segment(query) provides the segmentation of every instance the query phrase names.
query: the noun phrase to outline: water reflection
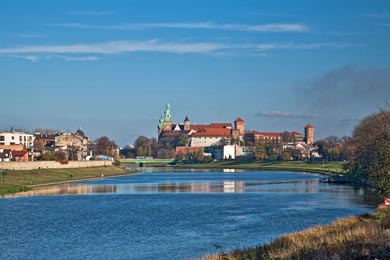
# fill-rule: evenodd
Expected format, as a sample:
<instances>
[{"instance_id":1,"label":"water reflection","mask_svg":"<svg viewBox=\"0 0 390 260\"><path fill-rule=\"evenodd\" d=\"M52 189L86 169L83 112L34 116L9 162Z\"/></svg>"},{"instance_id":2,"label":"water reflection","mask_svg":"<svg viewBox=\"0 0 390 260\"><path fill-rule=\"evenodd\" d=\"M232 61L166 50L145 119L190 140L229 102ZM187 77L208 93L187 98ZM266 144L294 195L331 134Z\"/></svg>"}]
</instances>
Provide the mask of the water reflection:
<instances>
[{"instance_id":1,"label":"water reflection","mask_svg":"<svg viewBox=\"0 0 390 260\"><path fill-rule=\"evenodd\" d=\"M173 181L169 179L151 182L139 180L132 183L133 178L125 177L124 181L119 178L108 180L103 180L81 183L71 183L63 185L42 187L36 188L34 190L15 194L5 195L6 198L16 197L37 196L62 195L77 195L100 194L142 194L165 193L259 193L263 192L270 193L315 193L324 192L336 195L345 195L346 186L340 186L340 188L326 184L319 183L318 179L304 180L278 181L267 181L245 180L241 179L237 180L227 179L218 180L211 178L199 179L190 181L184 178L181 181L177 179ZM365 193L361 189L352 193Z\"/></svg>"},{"instance_id":2,"label":"water reflection","mask_svg":"<svg viewBox=\"0 0 390 260\"><path fill-rule=\"evenodd\" d=\"M15 194L4 195L5 198L14 197L40 196L57 195L76 195L89 194L112 193L117 193L117 185L79 185L65 184L67 185L48 186L36 188L30 191L22 192Z\"/></svg>"}]
</instances>

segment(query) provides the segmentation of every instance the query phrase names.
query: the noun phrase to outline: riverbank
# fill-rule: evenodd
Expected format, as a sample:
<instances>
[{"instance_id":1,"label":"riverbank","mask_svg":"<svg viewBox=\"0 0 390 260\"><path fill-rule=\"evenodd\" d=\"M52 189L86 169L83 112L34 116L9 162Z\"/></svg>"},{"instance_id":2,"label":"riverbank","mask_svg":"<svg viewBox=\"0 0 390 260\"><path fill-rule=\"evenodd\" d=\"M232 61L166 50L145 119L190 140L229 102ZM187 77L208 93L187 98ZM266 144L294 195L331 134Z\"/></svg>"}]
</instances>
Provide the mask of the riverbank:
<instances>
[{"instance_id":1,"label":"riverbank","mask_svg":"<svg viewBox=\"0 0 390 260\"><path fill-rule=\"evenodd\" d=\"M254 248L238 249L228 253L221 252L217 255L205 257L204 260L220 260L257 259L351 259L390 259L390 208L380 207L375 214L366 214L361 216L348 218L339 220L329 225L315 227L304 231L280 237L269 244L259 246Z\"/></svg>"},{"instance_id":2,"label":"riverbank","mask_svg":"<svg viewBox=\"0 0 390 260\"><path fill-rule=\"evenodd\" d=\"M182 168L203 169L207 168L212 169L235 169L258 170L275 170L290 171L307 172L324 174L328 174L329 170L333 173L343 173L345 172L343 168L344 164L343 162L313 162L291 161L271 161L267 162L249 161L235 161L225 160L223 161L218 161L207 163L184 164L180 164L173 166L176 168Z\"/></svg>"},{"instance_id":3,"label":"riverbank","mask_svg":"<svg viewBox=\"0 0 390 260\"><path fill-rule=\"evenodd\" d=\"M64 169L45 169L23 170L8 170L4 176L4 184L1 178L0 191L0 195L9 194L33 189L35 187L47 185L54 185L69 182L88 180L99 178L103 175L106 177L123 175L129 173L122 168L113 166L109 166L105 167L76 168Z\"/></svg>"}]
</instances>

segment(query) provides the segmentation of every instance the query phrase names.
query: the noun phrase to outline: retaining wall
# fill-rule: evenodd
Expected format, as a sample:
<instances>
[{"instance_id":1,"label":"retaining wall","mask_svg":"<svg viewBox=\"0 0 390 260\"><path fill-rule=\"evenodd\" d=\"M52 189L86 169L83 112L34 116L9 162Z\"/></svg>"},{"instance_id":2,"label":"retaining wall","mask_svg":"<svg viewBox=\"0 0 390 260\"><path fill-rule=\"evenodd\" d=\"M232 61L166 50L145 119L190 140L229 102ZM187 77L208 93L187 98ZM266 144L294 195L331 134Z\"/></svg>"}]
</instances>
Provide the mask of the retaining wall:
<instances>
[{"instance_id":1,"label":"retaining wall","mask_svg":"<svg viewBox=\"0 0 390 260\"><path fill-rule=\"evenodd\" d=\"M0 162L0 169L17 170L26 170L50 168L50 169L71 168L80 168L93 167L112 166L113 162L114 161L69 161L66 163L67 164L54 161L35 161L31 162Z\"/></svg>"}]
</instances>

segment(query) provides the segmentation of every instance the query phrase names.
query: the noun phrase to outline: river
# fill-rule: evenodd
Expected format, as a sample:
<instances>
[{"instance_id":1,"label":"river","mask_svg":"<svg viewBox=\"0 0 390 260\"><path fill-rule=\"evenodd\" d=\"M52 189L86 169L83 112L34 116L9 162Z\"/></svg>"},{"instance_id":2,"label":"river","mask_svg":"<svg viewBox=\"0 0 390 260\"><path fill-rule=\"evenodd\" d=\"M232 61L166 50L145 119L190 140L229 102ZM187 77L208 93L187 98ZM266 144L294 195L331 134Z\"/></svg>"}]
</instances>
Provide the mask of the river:
<instances>
[{"instance_id":1,"label":"river","mask_svg":"<svg viewBox=\"0 0 390 260\"><path fill-rule=\"evenodd\" d=\"M374 205L370 204L364 190L350 186L319 183L320 175L293 172L241 171L226 170L218 172L202 171L163 171L159 170L128 176L46 187L0 199L0 259L198 259L205 255L226 251L239 247L253 246L271 241L283 234L294 232L320 224L326 224L340 218L374 211Z\"/></svg>"}]
</instances>

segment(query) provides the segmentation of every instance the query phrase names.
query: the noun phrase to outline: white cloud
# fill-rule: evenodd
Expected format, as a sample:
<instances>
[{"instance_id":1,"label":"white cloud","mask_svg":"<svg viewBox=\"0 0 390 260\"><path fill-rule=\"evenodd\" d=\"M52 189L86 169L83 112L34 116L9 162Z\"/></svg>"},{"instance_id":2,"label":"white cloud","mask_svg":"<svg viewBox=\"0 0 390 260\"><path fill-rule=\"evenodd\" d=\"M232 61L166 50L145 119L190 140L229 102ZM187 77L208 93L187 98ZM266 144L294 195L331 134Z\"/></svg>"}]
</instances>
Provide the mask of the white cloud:
<instances>
[{"instance_id":1,"label":"white cloud","mask_svg":"<svg viewBox=\"0 0 390 260\"><path fill-rule=\"evenodd\" d=\"M9 55L16 58L29 60L35 62L39 60L61 59L67 61L96 61L102 59L101 55L116 55L125 53L142 52L168 53L175 54L185 54L192 53L205 54L216 57L228 57L242 55L247 55L266 56L271 52L282 50L310 50L324 48L342 48L354 46L360 46L356 44L340 43L309 43L311 44L283 43L251 44L231 44L198 42L193 43L185 42L165 42L155 39L156 40L136 41L114 41L98 43L59 45L20 45L7 48L0 48L0 54Z\"/></svg>"},{"instance_id":2,"label":"white cloud","mask_svg":"<svg viewBox=\"0 0 390 260\"><path fill-rule=\"evenodd\" d=\"M327 42L323 42L321 43L300 44L292 43L278 43L264 44L260 44L256 45L256 48L261 51L271 50L284 49L301 49L308 50L312 49L329 48L344 48L354 46L362 46L358 44L341 43Z\"/></svg>"},{"instance_id":3,"label":"white cloud","mask_svg":"<svg viewBox=\"0 0 390 260\"><path fill-rule=\"evenodd\" d=\"M97 61L101 59L100 57L94 56L76 56L56 55L20 55L14 54L16 55L10 55L10 57L27 60L35 63L36 62L40 60L51 60L58 59L66 61Z\"/></svg>"},{"instance_id":4,"label":"white cloud","mask_svg":"<svg viewBox=\"0 0 390 260\"><path fill-rule=\"evenodd\" d=\"M4 48L0 49L0 54L16 54L39 53L66 54L117 54L129 52L161 52L181 54L190 53L204 53L231 48L227 45L211 43L178 43L168 42L164 43L157 40L150 40L148 41L114 41L105 43L85 44L63 45L34 45L20 46L9 48Z\"/></svg>"},{"instance_id":5,"label":"white cloud","mask_svg":"<svg viewBox=\"0 0 390 260\"><path fill-rule=\"evenodd\" d=\"M315 119L316 117L316 116L300 114L293 114L288 112L280 111L272 111L270 112L260 112L256 113L256 116L260 117L275 118L287 118L304 119Z\"/></svg>"},{"instance_id":6,"label":"white cloud","mask_svg":"<svg viewBox=\"0 0 390 260\"><path fill-rule=\"evenodd\" d=\"M51 24L51 26L55 26L72 28L85 29L119 30L130 30L151 29L155 28L176 29L199 29L218 30L239 31L262 32L305 32L310 31L309 27L303 24L295 23L275 23L258 25L240 24L221 24L209 22L198 22L196 23L137 23L117 25L97 25L77 23Z\"/></svg>"},{"instance_id":7,"label":"white cloud","mask_svg":"<svg viewBox=\"0 0 390 260\"><path fill-rule=\"evenodd\" d=\"M386 19L390 18L390 12L373 12L365 14L362 16L373 18L382 19Z\"/></svg>"},{"instance_id":8,"label":"white cloud","mask_svg":"<svg viewBox=\"0 0 390 260\"><path fill-rule=\"evenodd\" d=\"M72 56L56 55L55 58L61 59L67 61L97 61L101 59L100 57L94 56Z\"/></svg>"},{"instance_id":9,"label":"white cloud","mask_svg":"<svg viewBox=\"0 0 390 260\"><path fill-rule=\"evenodd\" d=\"M14 58L27 60L35 63L36 62L39 60L39 57L35 55L9 55Z\"/></svg>"}]
</instances>

